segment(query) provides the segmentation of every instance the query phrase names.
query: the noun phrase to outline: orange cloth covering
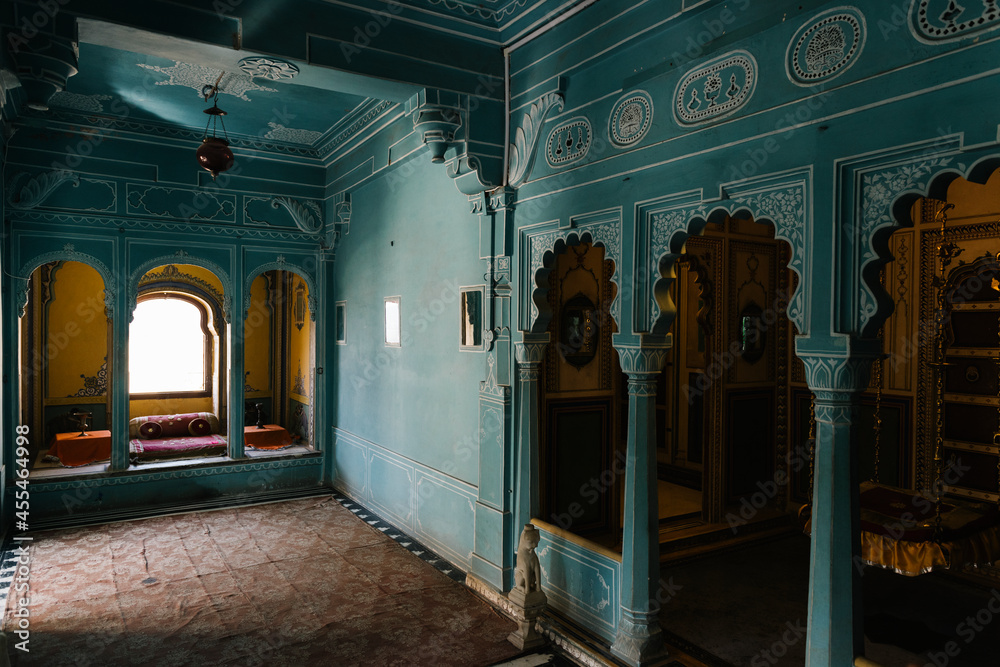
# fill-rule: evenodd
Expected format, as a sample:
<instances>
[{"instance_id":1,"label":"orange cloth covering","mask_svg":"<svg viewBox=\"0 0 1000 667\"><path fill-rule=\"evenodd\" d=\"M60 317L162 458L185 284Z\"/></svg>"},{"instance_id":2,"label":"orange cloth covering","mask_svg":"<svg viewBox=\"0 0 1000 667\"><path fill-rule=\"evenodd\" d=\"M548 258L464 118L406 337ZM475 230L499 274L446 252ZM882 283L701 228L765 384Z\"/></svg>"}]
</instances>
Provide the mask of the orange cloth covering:
<instances>
[{"instance_id":1,"label":"orange cloth covering","mask_svg":"<svg viewBox=\"0 0 1000 667\"><path fill-rule=\"evenodd\" d=\"M281 449L292 445L292 441L291 436L287 430L279 425L269 424L260 429L255 426L246 426L244 429L244 440L246 446L256 449Z\"/></svg>"},{"instance_id":2,"label":"orange cloth covering","mask_svg":"<svg viewBox=\"0 0 1000 667\"><path fill-rule=\"evenodd\" d=\"M78 432L68 433L57 433L50 445L49 455L57 456L65 467L74 467L86 465L99 460L111 459L111 432L108 430L88 431L83 437Z\"/></svg>"},{"instance_id":3,"label":"orange cloth covering","mask_svg":"<svg viewBox=\"0 0 1000 667\"><path fill-rule=\"evenodd\" d=\"M862 559L869 564L889 569L908 576L914 576L940 569L958 569L969 564L988 564L1000 558L1000 513L995 504L980 503L949 499L941 504L941 534L934 540L935 515L933 498L911 491L865 482L861 486Z\"/></svg>"}]
</instances>

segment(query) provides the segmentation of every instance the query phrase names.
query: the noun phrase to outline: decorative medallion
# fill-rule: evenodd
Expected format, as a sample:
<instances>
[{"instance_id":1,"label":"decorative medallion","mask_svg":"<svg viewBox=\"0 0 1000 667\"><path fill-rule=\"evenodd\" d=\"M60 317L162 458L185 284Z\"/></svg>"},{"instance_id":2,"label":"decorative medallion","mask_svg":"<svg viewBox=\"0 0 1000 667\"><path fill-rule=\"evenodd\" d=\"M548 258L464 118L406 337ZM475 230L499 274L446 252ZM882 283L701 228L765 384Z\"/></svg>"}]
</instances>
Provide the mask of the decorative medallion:
<instances>
[{"instance_id":1,"label":"decorative medallion","mask_svg":"<svg viewBox=\"0 0 1000 667\"><path fill-rule=\"evenodd\" d=\"M911 0L911 29L918 40L929 43L937 43L966 37L1000 27L1000 8L997 0L967 1L968 8L955 0Z\"/></svg>"},{"instance_id":2,"label":"decorative medallion","mask_svg":"<svg viewBox=\"0 0 1000 667\"><path fill-rule=\"evenodd\" d=\"M252 77L260 77L275 81L293 79L299 72L299 68L292 63L279 59L263 57L248 57L240 60L238 64L241 70Z\"/></svg>"},{"instance_id":3,"label":"decorative medallion","mask_svg":"<svg viewBox=\"0 0 1000 667\"><path fill-rule=\"evenodd\" d=\"M570 120L554 129L549 135L547 142L546 158L550 166L554 167L578 161L587 155L591 146L593 137L591 124L586 117L578 117Z\"/></svg>"},{"instance_id":4,"label":"decorative medallion","mask_svg":"<svg viewBox=\"0 0 1000 667\"><path fill-rule=\"evenodd\" d=\"M734 51L711 61L689 73L678 85L674 97L674 111L677 122L683 126L696 125L732 114L748 102L754 91L757 80L757 64L752 55L745 51Z\"/></svg>"},{"instance_id":5,"label":"decorative medallion","mask_svg":"<svg viewBox=\"0 0 1000 667\"><path fill-rule=\"evenodd\" d=\"M168 76L167 80L157 81L155 85L183 86L193 89L199 96L203 96L203 90L206 82L214 81L224 74L219 85L219 93L235 96L245 101L252 101L245 93L257 91L279 92L275 89L256 84L251 76L229 72L203 66L190 64L174 61L174 65L168 67L138 63L137 66Z\"/></svg>"},{"instance_id":6,"label":"decorative medallion","mask_svg":"<svg viewBox=\"0 0 1000 667\"><path fill-rule=\"evenodd\" d=\"M611 115L609 123L609 136L612 143L617 146L622 147L636 143L644 136L650 127L653 114L653 104L649 94L642 90L638 90L628 94L617 102Z\"/></svg>"},{"instance_id":7,"label":"decorative medallion","mask_svg":"<svg viewBox=\"0 0 1000 667\"><path fill-rule=\"evenodd\" d=\"M866 24L863 14L854 7L838 7L818 15L798 30L790 42L786 59L786 69L790 80L795 84L805 86L836 77L853 65L864 46L866 35Z\"/></svg>"}]
</instances>

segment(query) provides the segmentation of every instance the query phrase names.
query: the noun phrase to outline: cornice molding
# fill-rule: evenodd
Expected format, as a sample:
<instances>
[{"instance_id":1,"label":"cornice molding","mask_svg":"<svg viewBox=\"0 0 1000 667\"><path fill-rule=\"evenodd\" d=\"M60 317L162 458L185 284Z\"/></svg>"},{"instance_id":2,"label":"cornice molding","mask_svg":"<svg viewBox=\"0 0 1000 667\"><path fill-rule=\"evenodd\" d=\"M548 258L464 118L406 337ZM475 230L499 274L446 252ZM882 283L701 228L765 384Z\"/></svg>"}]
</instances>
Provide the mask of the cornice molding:
<instances>
[{"instance_id":1,"label":"cornice molding","mask_svg":"<svg viewBox=\"0 0 1000 667\"><path fill-rule=\"evenodd\" d=\"M306 243L314 246L317 240L315 233L303 233L299 231L281 231L223 223L199 224L180 222L163 222L140 218L131 218L64 214L28 211L13 211L12 218L13 222L63 224L81 224L114 229L163 231L204 236L219 236L268 241L284 241Z\"/></svg>"},{"instance_id":2,"label":"cornice molding","mask_svg":"<svg viewBox=\"0 0 1000 667\"><path fill-rule=\"evenodd\" d=\"M81 128L94 128L177 139L200 144L204 134L203 130L172 125L92 114L77 113L70 111L49 111L43 116L37 112L24 113L20 122L43 122L46 127L51 127L53 122L65 124L69 130L80 132ZM263 141L258 138L245 135L229 133L229 145L238 149L259 150L265 152L286 154L315 159L319 159L320 155L315 148L300 145Z\"/></svg>"}]
</instances>

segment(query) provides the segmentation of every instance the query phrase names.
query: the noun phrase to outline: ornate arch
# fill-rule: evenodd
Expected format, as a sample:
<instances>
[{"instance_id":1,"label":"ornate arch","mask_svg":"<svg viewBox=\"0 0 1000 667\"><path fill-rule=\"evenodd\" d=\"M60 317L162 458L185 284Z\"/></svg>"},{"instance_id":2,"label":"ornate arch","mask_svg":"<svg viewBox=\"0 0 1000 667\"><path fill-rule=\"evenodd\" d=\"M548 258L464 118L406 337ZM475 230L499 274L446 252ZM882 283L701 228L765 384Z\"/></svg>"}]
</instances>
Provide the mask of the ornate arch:
<instances>
[{"instance_id":1,"label":"ornate arch","mask_svg":"<svg viewBox=\"0 0 1000 667\"><path fill-rule=\"evenodd\" d=\"M879 277L882 267L892 259L887 240L896 229L912 226L911 211L914 204L923 197L946 201L948 188L956 179L963 178L974 183L985 184L994 171L1000 168L1000 155L993 154L981 157L968 167L957 160L957 146L947 155L930 156L923 154L905 161L899 161L863 171L858 180L860 188L856 196L856 211L860 248L857 260L861 278L858 282L857 302L859 307L858 333L863 338L874 338L894 308L892 299L880 284Z\"/></svg>"},{"instance_id":2,"label":"ornate arch","mask_svg":"<svg viewBox=\"0 0 1000 667\"><path fill-rule=\"evenodd\" d=\"M710 208L698 198L687 196L661 200L665 205L646 205L639 210L640 224L646 228L650 244L650 261L652 308L648 321L643 321L645 314L637 307L637 329L646 328L654 334L665 334L671 326L675 313L675 307L669 295L670 286L674 279L674 265L682 255L684 245L689 237L701 234L709 223L721 222L727 216L737 216L742 213L750 214L756 222L772 224L775 231L775 238L787 242L792 250L788 266L798 276L798 288L789 298L786 313L801 335L807 334L807 307L804 296L808 293L807 252L812 233L809 173L802 172L776 181L727 187L728 200Z\"/></svg>"},{"instance_id":3,"label":"ornate arch","mask_svg":"<svg viewBox=\"0 0 1000 667\"><path fill-rule=\"evenodd\" d=\"M529 314L522 313L522 318L527 317L527 323L522 319L522 330L532 333L544 333L553 315L547 299L549 274L554 267L557 256L565 252L568 247L588 243L605 248L605 258L613 261L614 267L610 280L615 287L615 293L609 312L620 331L622 324L620 313L621 301L620 269L622 257L621 213L616 210L611 214L569 229L560 229L553 231L521 232L527 245L522 251L526 261L528 279L524 281L530 291L529 298L526 302L531 304Z\"/></svg>"},{"instance_id":4,"label":"ornate arch","mask_svg":"<svg viewBox=\"0 0 1000 667\"><path fill-rule=\"evenodd\" d=\"M245 280L243 293L244 297L243 307L244 319L248 316L251 305L251 290L252 284L256 277L270 270L281 270L294 273L305 281L309 294L307 298L310 314L310 320L315 323L318 303L315 282L311 274L299 265L290 263L280 258L275 261L262 264L249 271Z\"/></svg>"},{"instance_id":5,"label":"ornate arch","mask_svg":"<svg viewBox=\"0 0 1000 667\"><path fill-rule=\"evenodd\" d=\"M23 281L17 286L14 299L15 305L22 316L28 300L28 288L32 272L42 265L54 261L76 261L87 265L96 270L101 277L104 284L104 304L106 312L106 316L109 321L113 320L114 303L117 292L117 288L113 280L113 274L103 262L92 255L77 251L71 247L67 247L60 251L54 251L38 255L23 264L15 276Z\"/></svg>"},{"instance_id":6,"label":"ornate arch","mask_svg":"<svg viewBox=\"0 0 1000 667\"><path fill-rule=\"evenodd\" d=\"M148 271L159 266L170 264L186 264L198 266L214 273L219 279L223 287L223 317L226 323L230 323L231 305L231 282L227 272L217 264L209 260L188 254L182 250L172 255L164 255L145 261L132 272L127 285L127 297L128 321L131 322L137 303L139 281Z\"/></svg>"}]
</instances>

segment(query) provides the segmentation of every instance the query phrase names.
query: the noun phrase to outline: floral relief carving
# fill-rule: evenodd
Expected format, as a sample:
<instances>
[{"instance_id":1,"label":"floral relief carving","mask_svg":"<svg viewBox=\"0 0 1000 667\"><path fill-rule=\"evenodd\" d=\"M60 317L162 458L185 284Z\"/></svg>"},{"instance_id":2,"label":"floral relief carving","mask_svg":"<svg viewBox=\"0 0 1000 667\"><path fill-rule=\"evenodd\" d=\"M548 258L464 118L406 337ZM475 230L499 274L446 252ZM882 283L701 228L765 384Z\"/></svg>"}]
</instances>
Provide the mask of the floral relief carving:
<instances>
[{"instance_id":1,"label":"floral relief carving","mask_svg":"<svg viewBox=\"0 0 1000 667\"><path fill-rule=\"evenodd\" d=\"M619 220L610 220L605 222L594 223L568 230L561 230L539 234L530 237L529 251L530 255L529 261L532 291L530 330L534 330L535 324L539 317L538 300L544 301L544 295L548 288L537 287L535 278L543 267L545 254L550 251L555 253L557 243L572 245L587 238L595 245L600 244L604 246L606 259L613 261L615 270L609 280L619 287L617 278L622 256L621 225ZM610 312L616 323L621 323L620 313L621 303L619 288L611 305Z\"/></svg>"},{"instance_id":2,"label":"floral relief carving","mask_svg":"<svg viewBox=\"0 0 1000 667\"><path fill-rule=\"evenodd\" d=\"M892 202L904 192L916 190L925 191L932 175L952 165L953 157L942 157L908 163L879 171L865 173L862 178L861 206L857 240L861 245L859 264L862 274L866 266L879 258L872 241L874 236L882 227L898 225L891 211ZM861 281L859 299L861 318L861 330L876 315L878 308L876 289L881 290L881 286L869 285ZM964 165L956 164L957 168L964 171Z\"/></svg>"},{"instance_id":3,"label":"floral relief carving","mask_svg":"<svg viewBox=\"0 0 1000 667\"><path fill-rule=\"evenodd\" d=\"M541 135L541 127L548 113L554 108L562 109L564 103L562 95L555 93L549 93L542 96L532 104L522 118L520 126L515 131L514 140L509 149L510 153L508 175L508 184L514 188L520 187L528 178L534 161L536 149Z\"/></svg>"}]
</instances>

